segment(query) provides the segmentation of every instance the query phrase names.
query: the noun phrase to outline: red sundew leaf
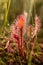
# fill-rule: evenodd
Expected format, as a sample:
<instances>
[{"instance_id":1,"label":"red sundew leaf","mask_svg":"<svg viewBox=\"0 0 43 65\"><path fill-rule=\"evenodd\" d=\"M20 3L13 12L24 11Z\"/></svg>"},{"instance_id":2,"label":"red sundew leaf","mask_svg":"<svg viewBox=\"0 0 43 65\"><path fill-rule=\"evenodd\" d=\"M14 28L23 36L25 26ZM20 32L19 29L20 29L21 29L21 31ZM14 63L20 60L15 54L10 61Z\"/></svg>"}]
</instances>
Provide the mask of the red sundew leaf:
<instances>
[{"instance_id":1,"label":"red sundew leaf","mask_svg":"<svg viewBox=\"0 0 43 65\"><path fill-rule=\"evenodd\" d=\"M17 21L18 23L17 27L20 29L18 30L23 29L23 35L26 31L25 32L26 26L26 22L27 16L27 12L24 12L23 14L17 17Z\"/></svg>"},{"instance_id":2,"label":"red sundew leaf","mask_svg":"<svg viewBox=\"0 0 43 65\"><path fill-rule=\"evenodd\" d=\"M36 14L35 19L35 33L38 34L36 33L40 31L41 23L41 22L38 16Z\"/></svg>"},{"instance_id":3,"label":"red sundew leaf","mask_svg":"<svg viewBox=\"0 0 43 65\"><path fill-rule=\"evenodd\" d=\"M36 14L35 19L35 27L31 25L28 27L28 36L32 38L33 38L38 34L40 30L41 24L40 20Z\"/></svg>"},{"instance_id":4,"label":"red sundew leaf","mask_svg":"<svg viewBox=\"0 0 43 65\"><path fill-rule=\"evenodd\" d=\"M11 48L10 43L11 41L9 39L8 41L5 48L8 52L13 52L15 51Z\"/></svg>"},{"instance_id":5,"label":"red sundew leaf","mask_svg":"<svg viewBox=\"0 0 43 65\"><path fill-rule=\"evenodd\" d=\"M21 15L19 17L18 15L15 25L16 23L17 28L16 30L15 28L16 32L15 34L14 32L14 38L18 39L18 37L17 38L16 34L19 36L19 38L18 42L19 40L19 45L17 46L21 45L21 49L22 51L23 39L24 31L25 27L24 27L26 23L26 18L27 16L25 12ZM18 33L19 33L20 34L18 34Z\"/></svg>"},{"instance_id":6,"label":"red sundew leaf","mask_svg":"<svg viewBox=\"0 0 43 65\"><path fill-rule=\"evenodd\" d=\"M16 34L14 33L18 34L18 32L20 32L21 27L23 30L23 34L25 31L24 32L26 25L27 13L25 12L21 15L17 16L15 24L12 25L12 29L11 27L13 33Z\"/></svg>"},{"instance_id":7,"label":"red sundew leaf","mask_svg":"<svg viewBox=\"0 0 43 65\"><path fill-rule=\"evenodd\" d=\"M16 40L19 41L19 36L15 34L13 35Z\"/></svg>"},{"instance_id":8,"label":"red sundew leaf","mask_svg":"<svg viewBox=\"0 0 43 65\"><path fill-rule=\"evenodd\" d=\"M25 30L26 20L27 19L27 13L25 12L21 15L16 18L16 21L15 24L13 24L11 29L12 29L12 33L11 34L12 35L12 40L14 38L14 39L18 44L17 46L18 46L18 49L21 55L23 55L24 52L24 49L22 48L23 47L23 35L24 35L24 32L26 32L24 31ZM10 46L10 44L9 44L10 42L9 42L6 44L6 47L7 47L12 50ZM8 46L9 46L9 47Z\"/></svg>"},{"instance_id":9,"label":"red sundew leaf","mask_svg":"<svg viewBox=\"0 0 43 65\"><path fill-rule=\"evenodd\" d=\"M19 24L20 28L23 28L24 24L24 21L22 17L20 17L19 20Z\"/></svg>"},{"instance_id":10,"label":"red sundew leaf","mask_svg":"<svg viewBox=\"0 0 43 65\"><path fill-rule=\"evenodd\" d=\"M10 40L8 40L5 48L9 48L10 44Z\"/></svg>"}]
</instances>

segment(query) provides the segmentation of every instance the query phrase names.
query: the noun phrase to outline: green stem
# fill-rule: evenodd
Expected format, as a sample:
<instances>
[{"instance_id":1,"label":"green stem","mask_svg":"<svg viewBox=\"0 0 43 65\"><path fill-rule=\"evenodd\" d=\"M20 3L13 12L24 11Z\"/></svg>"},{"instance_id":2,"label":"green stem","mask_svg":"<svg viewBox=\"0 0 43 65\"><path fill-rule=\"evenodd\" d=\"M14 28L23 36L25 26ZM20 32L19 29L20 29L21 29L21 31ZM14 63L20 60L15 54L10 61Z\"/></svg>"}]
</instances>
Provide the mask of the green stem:
<instances>
[{"instance_id":1,"label":"green stem","mask_svg":"<svg viewBox=\"0 0 43 65\"><path fill-rule=\"evenodd\" d=\"M28 61L28 65L31 65L32 57L32 52L34 51L31 51L29 57Z\"/></svg>"},{"instance_id":2,"label":"green stem","mask_svg":"<svg viewBox=\"0 0 43 65\"><path fill-rule=\"evenodd\" d=\"M7 19L8 15L11 2L11 0L8 0L8 8L6 8L5 18L4 23L4 27L6 25L7 21Z\"/></svg>"},{"instance_id":3,"label":"green stem","mask_svg":"<svg viewBox=\"0 0 43 65\"><path fill-rule=\"evenodd\" d=\"M36 8L35 10L36 6L35 8L36 4L35 6L36 1L35 0L31 0L34 2L31 2L31 7L30 5L31 8L30 9L31 11L29 11L29 18L28 23L30 20L30 18L32 14L32 10L34 4L34 14L36 14ZM32 53L34 53L34 48L33 46L29 56L28 57L28 65L31 65L32 57ZM32 25L33 23L33 17L32 19ZM31 43L31 42L30 41L30 43Z\"/></svg>"},{"instance_id":4,"label":"green stem","mask_svg":"<svg viewBox=\"0 0 43 65\"><path fill-rule=\"evenodd\" d=\"M30 3L30 5L28 13L28 23L29 25L31 14L32 16L32 11L34 4L34 0L31 0Z\"/></svg>"},{"instance_id":5,"label":"green stem","mask_svg":"<svg viewBox=\"0 0 43 65\"><path fill-rule=\"evenodd\" d=\"M7 22L8 15L10 7L11 1L12 0L8 0L8 4L7 2L8 6L6 9L5 13L5 17L2 29L2 31L5 29ZM4 32L5 32L5 31L4 30ZM2 32L1 33L2 35Z\"/></svg>"},{"instance_id":6,"label":"green stem","mask_svg":"<svg viewBox=\"0 0 43 65\"><path fill-rule=\"evenodd\" d=\"M34 54L34 46L32 46L32 50L30 51L30 55L28 55L28 65L31 65L32 57L33 52ZM31 44L31 39L30 42Z\"/></svg>"},{"instance_id":7,"label":"green stem","mask_svg":"<svg viewBox=\"0 0 43 65\"><path fill-rule=\"evenodd\" d=\"M22 65L21 57L20 56L18 51L18 57L20 64L21 65Z\"/></svg>"},{"instance_id":8,"label":"green stem","mask_svg":"<svg viewBox=\"0 0 43 65\"><path fill-rule=\"evenodd\" d=\"M37 54L39 50L37 38L37 34L36 36L36 45L35 47Z\"/></svg>"}]
</instances>

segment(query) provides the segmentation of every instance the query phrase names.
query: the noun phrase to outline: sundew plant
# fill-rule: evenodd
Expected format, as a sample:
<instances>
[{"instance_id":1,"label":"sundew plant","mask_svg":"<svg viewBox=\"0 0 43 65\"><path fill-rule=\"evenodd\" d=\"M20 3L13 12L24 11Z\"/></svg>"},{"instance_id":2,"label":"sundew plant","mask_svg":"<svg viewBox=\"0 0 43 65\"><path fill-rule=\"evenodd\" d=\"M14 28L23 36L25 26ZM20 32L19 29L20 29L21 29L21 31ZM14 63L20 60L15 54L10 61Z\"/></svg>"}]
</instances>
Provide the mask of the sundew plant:
<instances>
[{"instance_id":1,"label":"sundew plant","mask_svg":"<svg viewBox=\"0 0 43 65\"><path fill-rule=\"evenodd\" d=\"M43 41L42 43L43 36L42 38L42 40L40 36L42 36L41 31L42 31L43 27L42 22L43 17L41 17L42 15L40 10L43 6L43 1L41 0L37 1L39 0L0 0L0 65L43 65Z\"/></svg>"}]
</instances>

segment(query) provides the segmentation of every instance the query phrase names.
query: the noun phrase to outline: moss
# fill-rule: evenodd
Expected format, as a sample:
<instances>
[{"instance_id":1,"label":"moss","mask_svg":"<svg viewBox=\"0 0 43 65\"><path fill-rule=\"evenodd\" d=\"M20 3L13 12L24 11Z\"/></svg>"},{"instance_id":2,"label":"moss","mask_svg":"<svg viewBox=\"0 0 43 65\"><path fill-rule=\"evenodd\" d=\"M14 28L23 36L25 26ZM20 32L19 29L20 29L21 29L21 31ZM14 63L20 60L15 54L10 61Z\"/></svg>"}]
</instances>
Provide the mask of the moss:
<instances>
[{"instance_id":1,"label":"moss","mask_svg":"<svg viewBox=\"0 0 43 65\"><path fill-rule=\"evenodd\" d=\"M3 52L5 50L2 48L0 48L0 52Z\"/></svg>"},{"instance_id":2,"label":"moss","mask_svg":"<svg viewBox=\"0 0 43 65\"><path fill-rule=\"evenodd\" d=\"M6 64L0 57L0 65L6 65Z\"/></svg>"}]
</instances>

